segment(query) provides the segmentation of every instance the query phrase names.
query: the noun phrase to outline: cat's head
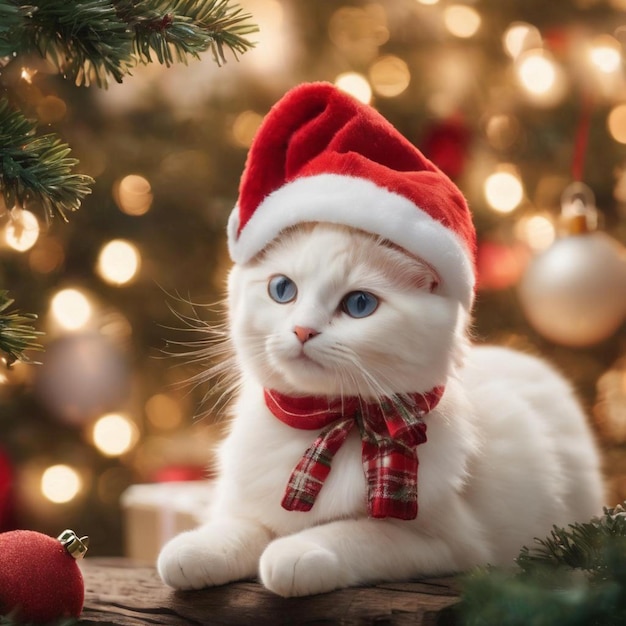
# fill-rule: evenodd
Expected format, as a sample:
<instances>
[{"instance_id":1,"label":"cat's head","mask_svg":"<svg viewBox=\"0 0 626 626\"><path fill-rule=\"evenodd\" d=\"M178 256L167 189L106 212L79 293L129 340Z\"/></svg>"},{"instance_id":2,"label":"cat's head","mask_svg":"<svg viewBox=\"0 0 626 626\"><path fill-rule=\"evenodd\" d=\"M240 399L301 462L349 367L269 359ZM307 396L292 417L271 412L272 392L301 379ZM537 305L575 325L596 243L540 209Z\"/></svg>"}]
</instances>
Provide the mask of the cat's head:
<instances>
[{"instance_id":1,"label":"cat's head","mask_svg":"<svg viewBox=\"0 0 626 626\"><path fill-rule=\"evenodd\" d=\"M302 224L284 232L258 256L244 265L235 265L229 279L229 311L231 335L240 365L247 375L253 375L263 386L291 394L354 395L371 398L398 393L421 392L444 383L461 356L465 343L466 313L456 299L443 296L438 291L439 278L434 269L381 238L351 228L326 224Z\"/></svg>"}]
</instances>

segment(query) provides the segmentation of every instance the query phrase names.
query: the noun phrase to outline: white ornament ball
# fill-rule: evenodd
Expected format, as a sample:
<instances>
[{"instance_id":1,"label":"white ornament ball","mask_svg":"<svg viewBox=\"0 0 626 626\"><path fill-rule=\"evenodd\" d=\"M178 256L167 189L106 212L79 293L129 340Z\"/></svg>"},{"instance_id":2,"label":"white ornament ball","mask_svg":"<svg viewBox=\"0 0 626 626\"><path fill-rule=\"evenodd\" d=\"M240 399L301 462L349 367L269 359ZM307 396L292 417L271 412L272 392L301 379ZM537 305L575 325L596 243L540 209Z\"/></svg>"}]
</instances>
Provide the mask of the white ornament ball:
<instances>
[{"instance_id":1,"label":"white ornament ball","mask_svg":"<svg viewBox=\"0 0 626 626\"><path fill-rule=\"evenodd\" d=\"M35 390L39 399L59 420L70 425L80 426L96 416L119 407L125 402L130 392L130 369L125 355L107 338L97 333L80 333L64 336L52 342L47 346L43 363L36 371Z\"/></svg>"},{"instance_id":2,"label":"white ornament ball","mask_svg":"<svg viewBox=\"0 0 626 626\"><path fill-rule=\"evenodd\" d=\"M591 346L608 338L618 329L626 315L626 249L605 233L596 231L557 239L554 244L531 261L519 285L518 291L521 303L529 323L544 337L556 343L573 347Z\"/></svg>"}]
</instances>

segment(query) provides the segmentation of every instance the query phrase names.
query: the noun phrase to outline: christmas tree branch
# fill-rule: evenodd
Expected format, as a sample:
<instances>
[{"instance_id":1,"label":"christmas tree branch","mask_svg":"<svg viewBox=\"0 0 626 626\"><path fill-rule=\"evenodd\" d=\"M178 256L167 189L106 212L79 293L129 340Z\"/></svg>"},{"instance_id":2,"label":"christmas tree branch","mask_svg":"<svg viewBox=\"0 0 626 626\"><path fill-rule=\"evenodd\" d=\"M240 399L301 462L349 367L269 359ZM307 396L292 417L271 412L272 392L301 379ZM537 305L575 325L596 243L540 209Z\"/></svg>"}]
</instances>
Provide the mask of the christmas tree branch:
<instances>
[{"instance_id":1,"label":"christmas tree branch","mask_svg":"<svg viewBox=\"0 0 626 626\"><path fill-rule=\"evenodd\" d=\"M494 624L502 626L519 626L530 624L538 626L558 624L562 626L611 626L626 623L626 510L622 504L612 509L605 509L604 515L589 522L572 524L567 528L555 527L548 538L537 541L536 549L523 548L517 560L520 569L517 573L504 572L495 568L477 569L465 579L462 600L458 609L464 626L480 626Z\"/></svg>"},{"instance_id":2,"label":"christmas tree branch","mask_svg":"<svg viewBox=\"0 0 626 626\"><path fill-rule=\"evenodd\" d=\"M257 27L249 21L252 17L228 0L144 0L137 2L126 0L33 0L23 5L5 0L0 0L0 20L6 18L6 23L0 26L0 57L9 57L35 51L54 65L58 71L78 85L89 85L93 82L104 88L111 77L118 83L139 63L153 63L153 53L159 63L169 66L175 61L186 62L188 56L197 58L201 52L211 49L215 60L219 64L225 62L225 49L229 49L236 57L254 45L245 36L257 31Z\"/></svg>"},{"instance_id":3,"label":"christmas tree branch","mask_svg":"<svg viewBox=\"0 0 626 626\"><path fill-rule=\"evenodd\" d=\"M37 342L37 338L44 333L34 329L31 322L38 318L33 314L22 314L17 311L8 312L14 301L8 295L8 291L0 291L0 351L5 354L6 362L9 368L16 360L29 361L23 353L28 350L41 350L42 346Z\"/></svg>"},{"instance_id":4,"label":"christmas tree branch","mask_svg":"<svg viewBox=\"0 0 626 626\"><path fill-rule=\"evenodd\" d=\"M59 215L65 219L65 212L78 209L83 198L90 193L89 185L94 182L89 176L71 173L78 160L68 157L71 149L54 134L35 136L36 123L28 120L19 112L12 110L6 100L0 100L0 185L6 207L24 206L30 198L41 202L48 216Z\"/></svg>"}]
</instances>

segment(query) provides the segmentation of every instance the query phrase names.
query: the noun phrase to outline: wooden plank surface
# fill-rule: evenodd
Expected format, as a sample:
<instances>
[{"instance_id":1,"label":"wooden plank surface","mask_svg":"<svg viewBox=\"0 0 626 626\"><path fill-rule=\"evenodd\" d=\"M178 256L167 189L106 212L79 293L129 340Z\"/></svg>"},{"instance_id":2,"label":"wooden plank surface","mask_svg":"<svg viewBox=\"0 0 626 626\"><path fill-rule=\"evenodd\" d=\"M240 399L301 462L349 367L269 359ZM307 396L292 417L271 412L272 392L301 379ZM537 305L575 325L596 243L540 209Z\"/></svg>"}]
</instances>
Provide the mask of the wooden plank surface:
<instances>
[{"instance_id":1,"label":"wooden plank surface","mask_svg":"<svg viewBox=\"0 0 626 626\"><path fill-rule=\"evenodd\" d=\"M414 582L391 583L368 587L351 588L311 597L284 599L269 592L256 582L241 582L206 590L175 593L161 582L153 567L135 566L123 559L86 559L81 565L85 582L85 602L80 624L135 626L155 624L174 626L234 625L269 626L293 624L319 625L324 624L361 625L374 624L381 625L454 626L454 617L450 609L458 600L458 588L452 578L432 579Z\"/></svg>"}]
</instances>

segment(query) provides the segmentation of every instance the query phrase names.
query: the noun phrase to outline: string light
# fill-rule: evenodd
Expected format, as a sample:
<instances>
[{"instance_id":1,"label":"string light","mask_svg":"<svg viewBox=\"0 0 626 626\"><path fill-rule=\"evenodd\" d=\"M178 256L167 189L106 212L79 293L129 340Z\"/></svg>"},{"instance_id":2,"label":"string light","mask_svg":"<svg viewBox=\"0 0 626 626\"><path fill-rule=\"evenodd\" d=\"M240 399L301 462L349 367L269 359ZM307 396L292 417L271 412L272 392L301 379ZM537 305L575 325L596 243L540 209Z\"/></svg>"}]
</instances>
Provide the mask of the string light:
<instances>
[{"instance_id":1,"label":"string light","mask_svg":"<svg viewBox=\"0 0 626 626\"><path fill-rule=\"evenodd\" d=\"M503 46L508 55L514 59L518 57L523 52L532 48L540 48L542 44L542 38L537 28L530 24L523 22L514 22L508 27L503 36Z\"/></svg>"},{"instance_id":2,"label":"string light","mask_svg":"<svg viewBox=\"0 0 626 626\"><path fill-rule=\"evenodd\" d=\"M547 215L536 214L520 218L515 227L515 232L518 238L525 242L533 251L538 252L546 249L555 241L556 230L553 222Z\"/></svg>"},{"instance_id":3,"label":"string light","mask_svg":"<svg viewBox=\"0 0 626 626\"><path fill-rule=\"evenodd\" d=\"M60 504L69 502L77 496L82 487L82 481L77 471L68 465L59 464L47 468L43 473L41 479L41 489L43 496L52 502Z\"/></svg>"},{"instance_id":4,"label":"string light","mask_svg":"<svg viewBox=\"0 0 626 626\"><path fill-rule=\"evenodd\" d=\"M99 254L97 266L97 270L100 276L107 282L111 284L120 285L126 284L132 281L136 276L140 267L141 258L138 250L136 246L130 242L121 239L117 239L109 242L102 248Z\"/></svg>"},{"instance_id":5,"label":"string light","mask_svg":"<svg viewBox=\"0 0 626 626\"><path fill-rule=\"evenodd\" d=\"M113 190L114 199L121 211L129 215L135 216L139 216L143 215L149 211L152 205L153 197L150 183L145 177L135 174L131 174L124 177L115 184Z\"/></svg>"},{"instance_id":6,"label":"string light","mask_svg":"<svg viewBox=\"0 0 626 626\"><path fill-rule=\"evenodd\" d=\"M165 394L160 393L152 396L148 399L145 405L146 416L151 424L158 429L169 430L176 428L181 424L183 416L182 411L178 403L171 397Z\"/></svg>"},{"instance_id":7,"label":"string light","mask_svg":"<svg viewBox=\"0 0 626 626\"><path fill-rule=\"evenodd\" d=\"M384 97L393 97L397 96L406 90L410 82L411 77L409 69L405 61L398 57L393 55L386 55L377 60L371 67L369 71L369 77L373 88L376 93Z\"/></svg>"},{"instance_id":8,"label":"string light","mask_svg":"<svg viewBox=\"0 0 626 626\"><path fill-rule=\"evenodd\" d=\"M53 298L51 304L51 311L54 318L61 327L67 330L77 330L84 327L90 319L92 312L92 308L86 296L77 289L69 288L59 291Z\"/></svg>"},{"instance_id":9,"label":"string light","mask_svg":"<svg viewBox=\"0 0 626 626\"><path fill-rule=\"evenodd\" d=\"M609 35L602 35L594 40L589 51L589 57L593 65L601 72L606 74L610 74L617 71L621 65L621 50L619 42Z\"/></svg>"},{"instance_id":10,"label":"string light","mask_svg":"<svg viewBox=\"0 0 626 626\"><path fill-rule=\"evenodd\" d=\"M607 125L609 132L615 141L626 145L626 104L621 104L614 107L610 112L607 119Z\"/></svg>"},{"instance_id":11,"label":"string light","mask_svg":"<svg viewBox=\"0 0 626 626\"><path fill-rule=\"evenodd\" d=\"M28 211L21 209L14 209L11 212L11 218L5 229L5 242L12 248L17 251L22 252L32 248L38 239L40 230L38 221L35 215Z\"/></svg>"},{"instance_id":12,"label":"string light","mask_svg":"<svg viewBox=\"0 0 626 626\"><path fill-rule=\"evenodd\" d=\"M137 432L134 423L128 418L123 415L112 413L103 416L96 421L93 428L93 441L95 446L102 454L112 457L120 456L129 451L133 446L137 438Z\"/></svg>"},{"instance_id":13,"label":"string light","mask_svg":"<svg viewBox=\"0 0 626 626\"><path fill-rule=\"evenodd\" d=\"M249 148L256 133L263 119L261 115L251 110L246 110L239 114L233 123L232 132L235 143L241 147L245 148Z\"/></svg>"},{"instance_id":14,"label":"string light","mask_svg":"<svg viewBox=\"0 0 626 626\"><path fill-rule=\"evenodd\" d=\"M366 78L362 75L354 72L342 73L336 78L335 83L336 87L348 93L360 101L367 104L370 103L372 96L372 90L370 85Z\"/></svg>"},{"instance_id":15,"label":"string light","mask_svg":"<svg viewBox=\"0 0 626 626\"><path fill-rule=\"evenodd\" d=\"M518 176L503 166L500 170L487 177L484 184L484 191L487 202L491 208L500 213L508 213L514 210L521 202L523 198L523 186Z\"/></svg>"},{"instance_id":16,"label":"string light","mask_svg":"<svg viewBox=\"0 0 626 626\"><path fill-rule=\"evenodd\" d=\"M481 24L481 16L474 8L464 5L449 5L444 12L444 23L449 32L453 35L460 38L471 38L476 34Z\"/></svg>"}]
</instances>

